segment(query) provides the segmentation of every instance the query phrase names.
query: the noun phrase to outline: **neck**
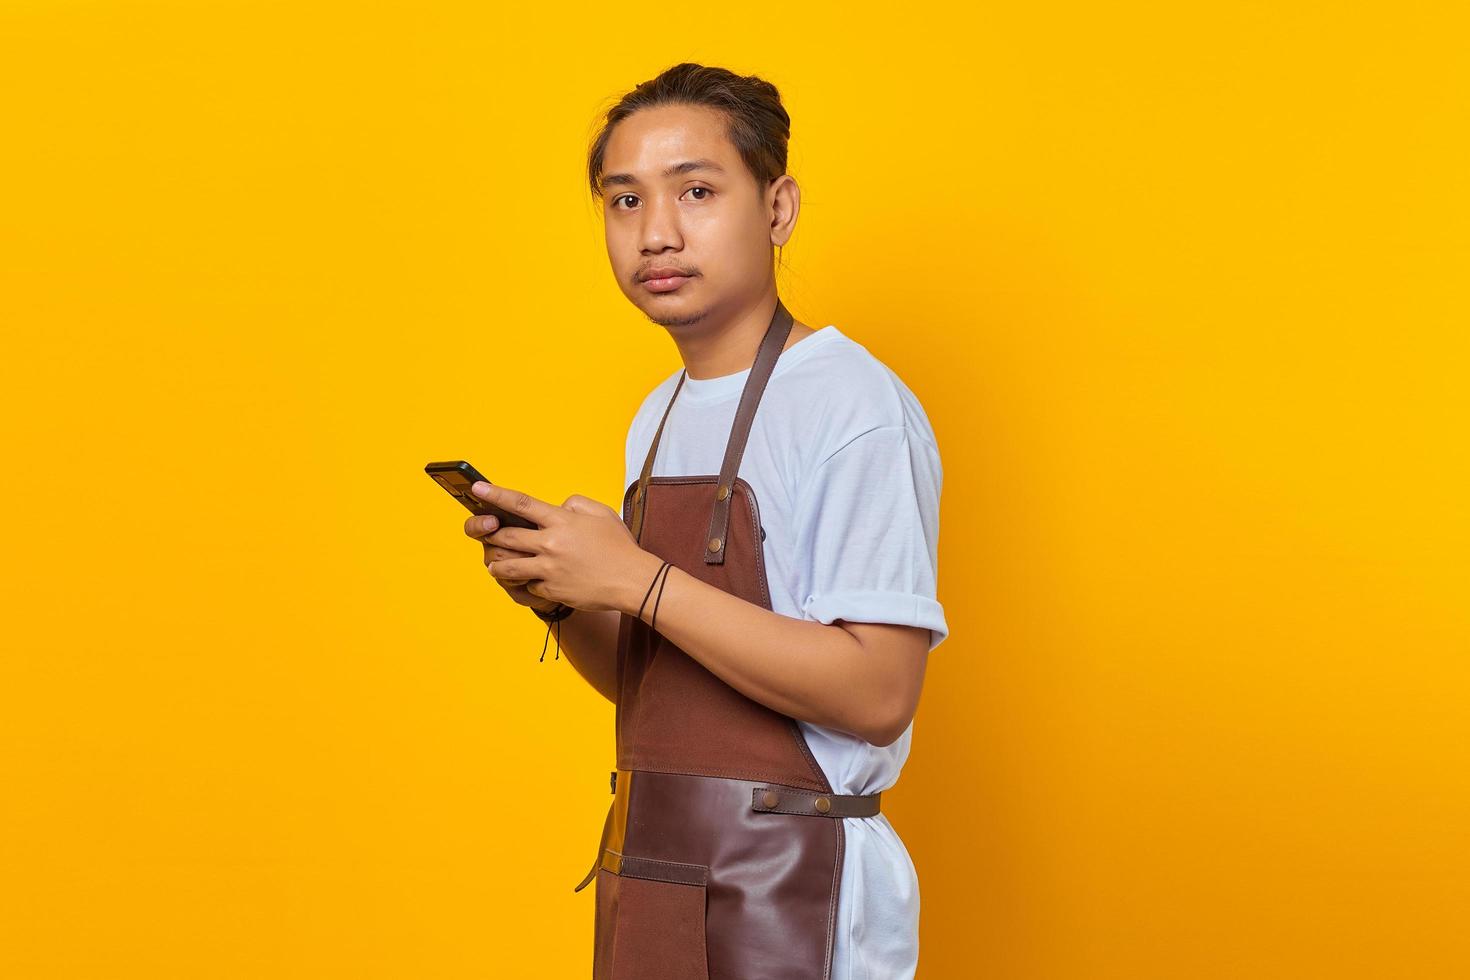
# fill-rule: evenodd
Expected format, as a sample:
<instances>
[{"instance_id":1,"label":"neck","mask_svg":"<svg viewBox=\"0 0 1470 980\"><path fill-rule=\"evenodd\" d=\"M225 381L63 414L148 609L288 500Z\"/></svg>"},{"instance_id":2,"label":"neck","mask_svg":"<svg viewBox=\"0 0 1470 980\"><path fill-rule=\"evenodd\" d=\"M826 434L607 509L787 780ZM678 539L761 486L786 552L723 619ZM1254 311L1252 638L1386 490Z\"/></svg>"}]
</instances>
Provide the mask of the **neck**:
<instances>
[{"instance_id":1,"label":"neck","mask_svg":"<svg viewBox=\"0 0 1470 980\"><path fill-rule=\"evenodd\" d=\"M754 305L721 324L702 323L696 331L682 333L674 329L669 330L678 348L688 376L691 380L704 380L736 373L751 368L774 315L777 301L777 294L773 287ZM815 331L795 319L783 350Z\"/></svg>"}]
</instances>

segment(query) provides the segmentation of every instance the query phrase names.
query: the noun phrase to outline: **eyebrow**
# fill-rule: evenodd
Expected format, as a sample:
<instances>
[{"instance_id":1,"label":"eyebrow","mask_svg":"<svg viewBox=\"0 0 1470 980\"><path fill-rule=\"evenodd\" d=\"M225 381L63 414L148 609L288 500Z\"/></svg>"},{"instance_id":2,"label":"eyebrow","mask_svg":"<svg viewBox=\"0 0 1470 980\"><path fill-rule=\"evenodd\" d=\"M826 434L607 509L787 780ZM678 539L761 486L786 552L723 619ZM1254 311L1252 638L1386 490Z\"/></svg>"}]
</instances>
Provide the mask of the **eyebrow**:
<instances>
[{"instance_id":1,"label":"eyebrow","mask_svg":"<svg viewBox=\"0 0 1470 980\"><path fill-rule=\"evenodd\" d=\"M694 160L685 161L672 165L664 170L659 176L666 178L698 170L707 170L724 174L726 170L716 162L706 158ZM604 188L616 185L621 186L635 185L639 183L638 179L631 173L616 173L605 175L600 182Z\"/></svg>"}]
</instances>

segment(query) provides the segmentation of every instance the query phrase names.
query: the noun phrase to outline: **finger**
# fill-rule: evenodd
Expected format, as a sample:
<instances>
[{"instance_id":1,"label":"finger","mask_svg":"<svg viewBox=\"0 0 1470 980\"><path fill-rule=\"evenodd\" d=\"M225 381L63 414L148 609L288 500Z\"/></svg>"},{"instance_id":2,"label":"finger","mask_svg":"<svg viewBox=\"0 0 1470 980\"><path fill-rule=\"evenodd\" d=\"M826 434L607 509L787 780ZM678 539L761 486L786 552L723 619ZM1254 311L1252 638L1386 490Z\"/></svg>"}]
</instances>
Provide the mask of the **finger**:
<instances>
[{"instance_id":1,"label":"finger","mask_svg":"<svg viewBox=\"0 0 1470 980\"><path fill-rule=\"evenodd\" d=\"M476 481L472 486L472 491L478 498L494 504L509 512L526 518L541 527L545 527L558 520L560 508L520 491L482 481Z\"/></svg>"},{"instance_id":2,"label":"finger","mask_svg":"<svg viewBox=\"0 0 1470 980\"><path fill-rule=\"evenodd\" d=\"M535 580L529 579L517 579L495 576L494 570L487 565L487 569L495 578L496 583L502 587L509 589L524 587L529 582Z\"/></svg>"},{"instance_id":3,"label":"finger","mask_svg":"<svg viewBox=\"0 0 1470 980\"><path fill-rule=\"evenodd\" d=\"M534 554L534 535L541 533L522 528L510 527L505 527L493 532L481 536L480 540L490 544L510 548L530 554Z\"/></svg>"},{"instance_id":4,"label":"finger","mask_svg":"<svg viewBox=\"0 0 1470 980\"><path fill-rule=\"evenodd\" d=\"M485 564L486 569L496 580L500 585L508 587L517 586L523 584L523 580L517 580L498 574L497 566L510 559L499 556L494 556L487 554Z\"/></svg>"},{"instance_id":5,"label":"finger","mask_svg":"<svg viewBox=\"0 0 1470 980\"><path fill-rule=\"evenodd\" d=\"M497 530L500 525L499 519L493 515L472 515L464 522L464 533L468 536L479 539Z\"/></svg>"},{"instance_id":6,"label":"finger","mask_svg":"<svg viewBox=\"0 0 1470 980\"><path fill-rule=\"evenodd\" d=\"M495 580L500 586L510 589L522 588L530 582L536 580L528 579L495 578Z\"/></svg>"},{"instance_id":7,"label":"finger","mask_svg":"<svg viewBox=\"0 0 1470 980\"><path fill-rule=\"evenodd\" d=\"M605 504L581 494L573 494L568 497L562 507L567 510L577 513L599 515L613 513L612 509Z\"/></svg>"},{"instance_id":8,"label":"finger","mask_svg":"<svg viewBox=\"0 0 1470 980\"><path fill-rule=\"evenodd\" d=\"M535 557L532 553L486 545L484 556L486 562L511 559L512 558Z\"/></svg>"},{"instance_id":9,"label":"finger","mask_svg":"<svg viewBox=\"0 0 1470 980\"><path fill-rule=\"evenodd\" d=\"M498 580L506 580L529 579L541 577L544 573L541 567L542 563L539 557L494 560L487 565L487 570Z\"/></svg>"}]
</instances>

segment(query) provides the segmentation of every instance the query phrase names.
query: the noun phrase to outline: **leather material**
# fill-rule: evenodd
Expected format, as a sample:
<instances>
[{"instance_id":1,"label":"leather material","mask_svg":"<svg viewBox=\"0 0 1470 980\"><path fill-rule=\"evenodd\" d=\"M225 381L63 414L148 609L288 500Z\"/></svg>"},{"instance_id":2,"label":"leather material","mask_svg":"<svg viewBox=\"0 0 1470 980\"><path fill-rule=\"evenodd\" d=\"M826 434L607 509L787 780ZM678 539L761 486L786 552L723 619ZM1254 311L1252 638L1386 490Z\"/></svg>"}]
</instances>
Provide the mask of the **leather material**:
<instances>
[{"instance_id":1,"label":"leather material","mask_svg":"<svg viewBox=\"0 0 1470 980\"><path fill-rule=\"evenodd\" d=\"M778 298L772 323L762 341L739 403L717 483L717 491L706 535L707 545L702 559L708 564L724 563L728 548L721 545L726 539L733 496L733 486L757 407L777 359L794 324L793 318Z\"/></svg>"},{"instance_id":2,"label":"leather material","mask_svg":"<svg viewBox=\"0 0 1470 980\"><path fill-rule=\"evenodd\" d=\"M866 816L873 816L880 812L881 793L865 795L822 794L776 786L754 786L751 795L751 805L753 809L762 811L834 818Z\"/></svg>"},{"instance_id":3,"label":"leather material","mask_svg":"<svg viewBox=\"0 0 1470 980\"><path fill-rule=\"evenodd\" d=\"M744 696L635 616L621 616L617 653L616 755L612 800L595 862L578 889L596 881L593 980L829 980L844 849L843 818L878 813L878 798L834 795L796 720ZM681 373L639 474L623 495L623 519L642 547L702 581L770 610L758 501L737 470L759 403L794 321L779 299L739 402L719 474L651 476L665 422L685 379Z\"/></svg>"}]
</instances>

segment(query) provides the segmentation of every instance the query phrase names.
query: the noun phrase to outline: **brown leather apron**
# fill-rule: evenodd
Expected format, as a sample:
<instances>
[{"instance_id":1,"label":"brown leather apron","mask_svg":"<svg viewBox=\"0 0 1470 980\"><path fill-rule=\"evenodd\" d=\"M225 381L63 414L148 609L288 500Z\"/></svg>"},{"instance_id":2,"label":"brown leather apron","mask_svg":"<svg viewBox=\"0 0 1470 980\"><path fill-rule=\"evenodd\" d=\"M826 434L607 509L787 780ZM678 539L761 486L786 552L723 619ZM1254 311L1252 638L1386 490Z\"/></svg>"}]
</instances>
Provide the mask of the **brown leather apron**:
<instances>
[{"instance_id":1,"label":"brown leather apron","mask_svg":"<svg viewBox=\"0 0 1470 980\"><path fill-rule=\"evenodd\" d=\"M575 891L596 880L593 980L828 980L845 843L841 817L876 815L880 797L835 795L795 720L743 695L633 615L621 616L617 650L616 769L611 775L613 797L594 866ZM730 434L720 475L651 475L659 440L684 378L682 373L649 449L640 477L624 491L623 518L642 547L697 578L770 610L757 499L737 470L759 401L792 327L793 319L780 300L745 385Z\"/></svg>"}]
</instances>

